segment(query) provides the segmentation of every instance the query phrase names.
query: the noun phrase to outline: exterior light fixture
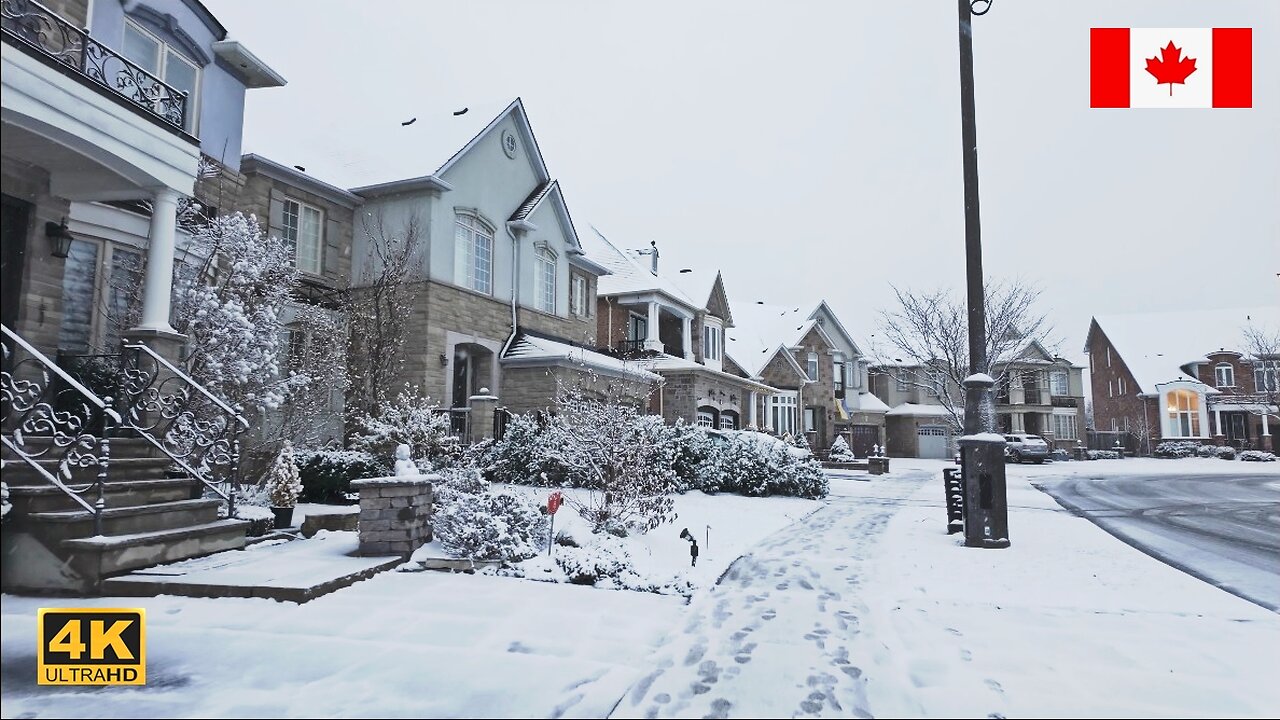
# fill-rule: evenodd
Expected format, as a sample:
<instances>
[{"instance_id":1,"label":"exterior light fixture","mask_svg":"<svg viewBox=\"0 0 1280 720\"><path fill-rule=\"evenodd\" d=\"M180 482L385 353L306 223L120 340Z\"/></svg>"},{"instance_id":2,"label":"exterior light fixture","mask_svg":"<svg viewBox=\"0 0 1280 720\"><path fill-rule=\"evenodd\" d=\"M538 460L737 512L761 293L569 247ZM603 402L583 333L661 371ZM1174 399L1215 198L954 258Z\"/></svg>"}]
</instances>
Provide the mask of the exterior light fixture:
<instances>
[{"instance_id":1,"label":"exterior light fixture","mask_svg":"<svg viewBox=\"0 0 1280 720\"><path fill-rule=\"evenodd\" d=\"M448 357L443 353L439 353L439 360L441 367L447 366L448 362Z\"/></svg>"},{"instance_id":2,"label":"exterior light fixture","mask_svg":"<svg viewBox=\"0 0 1280 720\"><path fill-rule=\"evenodd\" d=\"M53 257L64 259L68 257L71 243L74 237L69 231L66 219L64 217L60 223L47 222L45 227L46 235L52 243L53 247L51 253Z\"/></svg>"}]
</instances>

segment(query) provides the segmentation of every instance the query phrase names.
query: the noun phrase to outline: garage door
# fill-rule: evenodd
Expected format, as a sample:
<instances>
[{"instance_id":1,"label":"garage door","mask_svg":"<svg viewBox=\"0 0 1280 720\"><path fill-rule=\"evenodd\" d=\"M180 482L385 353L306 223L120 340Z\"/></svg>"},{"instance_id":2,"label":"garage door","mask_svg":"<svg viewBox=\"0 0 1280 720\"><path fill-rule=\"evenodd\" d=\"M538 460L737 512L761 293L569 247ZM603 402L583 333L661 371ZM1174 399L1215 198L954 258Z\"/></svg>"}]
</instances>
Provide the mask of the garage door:
<instances>
[{"instance_id":1,"label":"garage door","mask_svg":"<svg viewBox=\"0 0 1280 720\"><path fill-rule=\"evenodd\" d=\"M871 455L874 447L879 441L879 430L877 426L871 425L854 425L850 428L852 440L850 444L852 450L857 457L867 457Z\"/></svg>"},{"instance_id":2,"label":"garage door","mask_svg":"<svg viewBox=\"0 0 1280 720\"><path fill-rule=\"evenodd\" d=\"M947 438L948 434L946 426L919 426L918 431L919 458L947 459Z\"/></svg>"}]
</instances>

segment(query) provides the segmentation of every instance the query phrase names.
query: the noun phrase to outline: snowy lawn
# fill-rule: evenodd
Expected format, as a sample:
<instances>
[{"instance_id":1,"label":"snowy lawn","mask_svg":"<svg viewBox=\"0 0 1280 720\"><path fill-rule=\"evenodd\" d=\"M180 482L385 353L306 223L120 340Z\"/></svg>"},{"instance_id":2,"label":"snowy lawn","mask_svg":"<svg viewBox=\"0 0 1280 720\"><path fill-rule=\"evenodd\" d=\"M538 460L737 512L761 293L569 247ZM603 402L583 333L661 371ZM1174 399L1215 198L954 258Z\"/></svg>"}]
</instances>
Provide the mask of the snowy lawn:
<instances>
[{"instance_id":1,"label":"snowy lawn","mask_svg":"<svg viewBox=\"0 0 1280 720\"><path fill-rule=\"evenodd\" d=\"M33 598L4 595L0 603L1 715L93 717L337 717L603 717L648 668L649 655L663 638L680 633L686 609L684 598L469 574L388 572L303 605L251 599L131 598ZM699 586L711 584L737 555L769 534L823 505L820 501L690 493L677 498L677 523L625 540L637 565L650 573L682 574ZM149 687L141 689L50 689L35 686L35 620L38 607L146 607ZM694 570L688 568L688 544L676 536L686 526L703 541L706 525L711 525L711 543ZM568 527L583 539L589 534L566 504L557 516L557 529Z\"/></svg>"},{"instance_id":2,"label":"snowy lawn","mask_svg":"<svg viewBox=\"0 0 1280 720\"><path fill-rule=\"evenodd\" d=\"M913 494L888 525L867 580L869 611L859 651L875 664L866 670L868 702L875 715L1026 716L1270 716L1280 705L1280 687L1273 680L1280 663L1280 616L1193 578L1126 545L1084 519L1069 514L1024 478L1031 475L1241 471L1258 472L1264 464L1211 460L1129 460L1069 462L1040 467L1011 466L1008 488L1012 547L1006 550L969 550L944 533L940 475Z\"/></svg>"}]
</instances>

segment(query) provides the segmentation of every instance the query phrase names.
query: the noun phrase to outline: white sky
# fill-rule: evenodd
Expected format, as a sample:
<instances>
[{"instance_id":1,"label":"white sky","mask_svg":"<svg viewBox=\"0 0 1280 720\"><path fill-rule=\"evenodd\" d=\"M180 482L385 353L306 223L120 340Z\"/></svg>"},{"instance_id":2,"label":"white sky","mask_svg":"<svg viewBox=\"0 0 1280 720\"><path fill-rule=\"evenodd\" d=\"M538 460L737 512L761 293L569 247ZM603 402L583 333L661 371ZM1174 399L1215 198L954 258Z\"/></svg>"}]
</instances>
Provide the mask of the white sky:
<instances>
[{"instance_id":1,"label":"white sky","mask_svg":"<svg viewBox=\"0 0 1280 720\"><path fill-rule=\"evenodd\" d=\"M232 35L290 80L287 87L249 92L244 148L288 165L308 165L307 149L292 141L302 126L331 128L332 142L352 147L364 136L414 132L386 119L443 116L453 109L522 96L549 169L560 181L580 233L594 224L620 245L639 248L658 241L665 270L714 264L723 270L731 298L782 303L823 293L854 332L874 333L876 311L892 300L890 286L963 288L963 224L956 8L953 0L841 2L382 2L205 0ZM997 0L990 13L974 21L984 264L991 277L1018 276L1041 285L1068 357L1078 358L1091 314L1277 303L1280 293L1280 3L1273 0ZM1254 108L1250 110L1089 110L1089 27L1254 27ZM430 158L418 174L430 173L443 158Z\"/></svg>"}]
</instances>

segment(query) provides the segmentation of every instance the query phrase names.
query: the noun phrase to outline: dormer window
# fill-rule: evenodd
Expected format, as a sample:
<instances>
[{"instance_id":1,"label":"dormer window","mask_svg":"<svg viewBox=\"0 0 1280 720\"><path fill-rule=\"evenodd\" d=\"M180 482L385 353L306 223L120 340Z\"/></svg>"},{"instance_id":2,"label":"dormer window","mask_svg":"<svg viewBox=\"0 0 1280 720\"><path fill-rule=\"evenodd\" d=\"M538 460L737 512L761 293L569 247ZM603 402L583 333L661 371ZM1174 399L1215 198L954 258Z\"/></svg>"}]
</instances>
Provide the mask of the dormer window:
<instances>
[{"instance_id":1,"label":"dormer window","mask_svg":"<svg viewBox=\"0 0 1280 720\"><path fill-rule=\"evenodd\" d=\"M1230 388L1235 386L1234 375L1234 369L1231 364L1223 362L1216 365L1215 370L1215 385L1219 388Z\"/></svg>"},{"instance_id":2,"label":"dormer window","mask_svg":"<svg viewBox=\"0 0 1280 720\"><path fill-rule=\"evenodd\" d=\"M703 351L704 359L710 361L720 360L721 355L722 341L721 337L722 329L716 325L708 324L704 326L704 346Z\"/></svg>"},{"instance_id":3,"label":"dormer window","mask_svg":"<svg viewBox=\"0 0 1280 720\"><path fill-rule=\"evenodd\" d=\"M200 69L196 64L137 23L126 19L124 34L123 55L155 77L179 91L187 93L184 120L184 130L193 135L198 133ZM144 94L150 94L152 90L140 87Z\"/></svg>"}]
</instances>

